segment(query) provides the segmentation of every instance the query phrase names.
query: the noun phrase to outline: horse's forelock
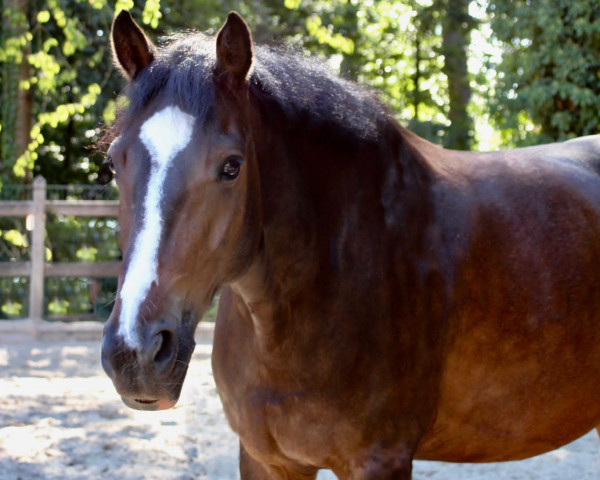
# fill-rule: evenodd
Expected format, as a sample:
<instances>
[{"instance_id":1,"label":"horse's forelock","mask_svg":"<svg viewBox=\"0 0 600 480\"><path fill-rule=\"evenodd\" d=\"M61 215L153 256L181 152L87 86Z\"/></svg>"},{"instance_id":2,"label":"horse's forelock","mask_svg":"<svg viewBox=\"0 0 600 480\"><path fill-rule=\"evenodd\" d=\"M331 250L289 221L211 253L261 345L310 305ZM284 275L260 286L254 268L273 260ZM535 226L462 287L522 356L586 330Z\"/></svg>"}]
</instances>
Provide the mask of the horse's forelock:
<instances>
[{"instance_id":1,"label":"horse's forelock","mask_svg":"<svg viewBox=\"0 0 600 480\"><path fill-rule=\"evenodd\" d=\"M215 91L212 78L215 61L214 40L202 34L181 34L166 38L154 61L131 82L127 86L124 92L126 106L118 111L116 121L107 129L98 145L103 148L119 135L136 118L144 113L148 105L159 99L164 103L181 106L181 108L200 119L204 119L211 115L215 97Z\"/></svg>"}]
</instances>

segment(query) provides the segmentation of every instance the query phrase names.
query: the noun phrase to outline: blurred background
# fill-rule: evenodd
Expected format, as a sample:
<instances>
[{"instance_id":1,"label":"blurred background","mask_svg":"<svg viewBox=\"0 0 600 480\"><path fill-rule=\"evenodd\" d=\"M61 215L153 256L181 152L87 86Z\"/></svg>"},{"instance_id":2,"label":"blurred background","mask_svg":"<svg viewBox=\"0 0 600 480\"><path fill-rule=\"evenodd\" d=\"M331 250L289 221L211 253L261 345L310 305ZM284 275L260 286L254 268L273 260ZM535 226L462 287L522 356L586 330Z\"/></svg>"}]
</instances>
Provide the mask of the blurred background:
<instances>
[{"instance_id":1,"label":"blurred background","mask_svg":"<svg viewBox=\"0 0 600 480\"><path fill-rule=\"evenodd\" d=\"M179 1L33 0L4 0L0 1L0 201L31 200L33 178L44 176L49 200L117 200L119 194L102 167L103 156L97 145L104 128L114 122L117 96L124 83L112 63L109 45L110 25L115 12L126 8L157 42L171 32L197 30L215 34L229 10L237 10L246 18L257 42L292 44L309 55L319 56L341 75L374 88L402 124L437 144L456 149L492 150L557 141L600 132L600 0L380 0L183 0ZM108 217L82 217L48 213L44 255L47 262L99 262L119 260L116 219ZM116 287L116 278L52 277L44 281L44 315L50 319L106 319ZM24 217L0 217L0 262L27 262L30 256L31 235ZM0 319L28 317L29 278L25 276L1 276L0 281Z\"/></svg>"}]
</instances>

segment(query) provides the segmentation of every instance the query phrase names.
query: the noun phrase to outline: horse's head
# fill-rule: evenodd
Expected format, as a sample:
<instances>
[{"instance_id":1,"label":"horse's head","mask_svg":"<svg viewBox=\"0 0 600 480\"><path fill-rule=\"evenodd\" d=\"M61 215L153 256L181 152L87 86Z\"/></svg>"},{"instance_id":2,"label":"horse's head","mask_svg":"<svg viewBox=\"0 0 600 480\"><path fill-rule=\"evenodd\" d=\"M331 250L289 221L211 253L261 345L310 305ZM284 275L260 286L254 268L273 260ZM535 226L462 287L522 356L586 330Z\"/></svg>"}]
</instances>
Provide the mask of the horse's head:
<instances>
[{"instance_id":1,"label":"horse's head","mask_svg":"<svg viewBox=\"0 0 600 480\"><path fill-rule=\"evenodd\" d=\"M109 149L108 160L114 168L120 192L119 226L123 263L114 309L105 326L102 348L102 364L127 406L148 410L168 408L177 402L193 349L195 327L220 286L236 279L248 268L260 241L261 225L257 168L249 124L248 77L252 64L252 40L247 26L237 14L231 13L215 40L192 36L161 49L156 48L126 11L115 18L112 33L112 45L116 62L129 82L127 107L118 124L118 136Z\"/></svg>"}]
</instances>

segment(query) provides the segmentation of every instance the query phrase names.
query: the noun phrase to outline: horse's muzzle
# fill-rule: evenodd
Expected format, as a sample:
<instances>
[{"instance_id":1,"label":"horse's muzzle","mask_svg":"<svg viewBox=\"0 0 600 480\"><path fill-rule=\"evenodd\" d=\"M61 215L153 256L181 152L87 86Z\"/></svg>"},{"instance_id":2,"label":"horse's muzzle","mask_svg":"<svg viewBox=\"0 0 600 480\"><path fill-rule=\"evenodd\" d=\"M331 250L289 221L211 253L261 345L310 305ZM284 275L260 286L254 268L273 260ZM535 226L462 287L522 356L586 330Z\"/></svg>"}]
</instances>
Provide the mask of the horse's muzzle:
<instances>
[{"instance_id":1,"label":"horse's muzzle","mask_svg":"<svg viewBox=\"0 0 600 480\"><path fill-rule=\"evenodd\" d=\"M117 324L109 319L105 325L102 346L102 364L105 371L110 378L125 404L131 408L142 410L161 410L173 407L178 400L187 370L187 366L194 348L193 335L184 335L174 326L165 321L157 321L145 326L144 331L140 334L136 348L129 347L117 332ZM184 340L190 336L192 340Z\"/></svg>"},{"instance_id":2,"label":"horse's muzzle","mask_svg":"<svg viewBox=\"0 0 600 480\"><path fill-rule=\"evenodd\" d=\"M162 399L156 400L134 399L128 398L121 396L122 400L124 404L133 409L140 410L151 411L155 411L168 409L174 407L178 400Z\"/></svg>"}]
</instances>

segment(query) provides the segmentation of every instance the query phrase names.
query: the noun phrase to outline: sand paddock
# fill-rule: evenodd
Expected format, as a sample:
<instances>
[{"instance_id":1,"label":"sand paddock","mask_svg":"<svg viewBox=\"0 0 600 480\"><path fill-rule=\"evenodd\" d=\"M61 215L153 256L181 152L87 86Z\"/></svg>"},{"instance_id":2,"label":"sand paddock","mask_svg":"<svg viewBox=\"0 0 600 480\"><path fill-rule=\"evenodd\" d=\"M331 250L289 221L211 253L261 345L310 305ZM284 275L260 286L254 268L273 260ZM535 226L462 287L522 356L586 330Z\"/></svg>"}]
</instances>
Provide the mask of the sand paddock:
<instances>
[{"instance_id":1,"label":"sand paddock","mask_svg":"<svg viewBox=\"0 0 600 480\"><path fill-rule=\"evenodd\" d=\"M224 419L210 369L211 344L202 344L197 346L179 404L172 410L161 412L139 412L128 409L121 403L100 366L98 342L31 342L4 344L0 338L0 480L33 480L40 479L85 480L115 479L124 480L237 480L237 440ZM558 450L526 461L497 464L471 465L430 462L415 462L414 480L598 480L600 476L600 446L595 432L590 434ZM318 480L335 479L329 472L322 472Z\"/></svg>"}]
</instances>

